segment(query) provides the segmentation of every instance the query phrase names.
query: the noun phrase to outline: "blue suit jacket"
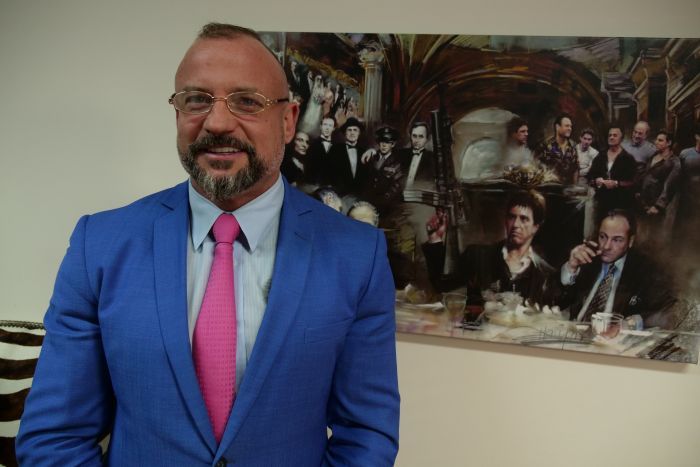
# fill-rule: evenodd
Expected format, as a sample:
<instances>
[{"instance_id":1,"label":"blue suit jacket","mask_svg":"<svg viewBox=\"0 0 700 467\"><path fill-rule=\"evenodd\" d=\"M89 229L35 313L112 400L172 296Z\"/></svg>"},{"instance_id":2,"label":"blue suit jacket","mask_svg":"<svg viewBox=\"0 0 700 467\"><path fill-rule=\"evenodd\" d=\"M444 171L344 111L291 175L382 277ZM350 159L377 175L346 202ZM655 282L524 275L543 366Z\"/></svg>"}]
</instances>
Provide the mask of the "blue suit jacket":
<instances>
[{"instance_id":1,"label":"blue suit jacket","mask_svg":"<svg viewBox=\"0 0 700 467\"><path fill-rule=\"evenodd\" d=\"M122 208L81 218L71 238L70 246L60 268L45 322L47 333L17 440L17 456L24 465L100 465L99 436L111 431L111 439L106 461L113 466L215 465L221 458L242 466L392 465L397 451L399 403L395 357L394 288L382 232L338 214L286 184L272 283L262 324L221 443L216 444L194 370L187 326L186 265L189 213L186 182Z\"/></svg>"}]
</instances>

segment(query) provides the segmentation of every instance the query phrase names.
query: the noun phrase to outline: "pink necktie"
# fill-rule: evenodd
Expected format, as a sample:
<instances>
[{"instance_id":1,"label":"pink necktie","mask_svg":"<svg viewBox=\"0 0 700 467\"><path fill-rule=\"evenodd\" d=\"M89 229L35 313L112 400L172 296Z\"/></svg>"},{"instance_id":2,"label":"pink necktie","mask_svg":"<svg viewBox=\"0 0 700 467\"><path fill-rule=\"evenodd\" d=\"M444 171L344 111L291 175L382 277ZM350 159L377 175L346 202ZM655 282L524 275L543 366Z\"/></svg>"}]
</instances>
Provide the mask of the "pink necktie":
<instances>
[{"instance_id":1,"label":"pink necktie","mask_svg":"<svg viewBox=\"0 0 700 467\"><path fill-rule=\"evenodd\" d=\"M216 243L213 262L206 289L193 335L193 355L195 367L204 401L210 418L217 443L221 440L235 397L236 340L236 308L234 296L233 243L241 230L234 216L224 213L217 218L212 229Z\"/></svg>"}]
</instances>

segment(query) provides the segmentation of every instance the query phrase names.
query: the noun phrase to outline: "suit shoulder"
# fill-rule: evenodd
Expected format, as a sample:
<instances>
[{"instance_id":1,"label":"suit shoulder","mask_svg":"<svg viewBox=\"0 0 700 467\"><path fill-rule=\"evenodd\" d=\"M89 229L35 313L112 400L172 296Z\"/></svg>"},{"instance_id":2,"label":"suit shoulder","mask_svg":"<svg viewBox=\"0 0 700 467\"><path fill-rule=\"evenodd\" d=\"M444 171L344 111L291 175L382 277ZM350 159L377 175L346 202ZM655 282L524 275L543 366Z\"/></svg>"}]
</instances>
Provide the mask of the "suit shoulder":
<instances>
[{"instance_id":1,"label":"suit shoulder","mask_svg":"<svg viewBox=\"0 0 700 467\"><path fill-rule=\"evenodd\" d=\"M187 181L175 186L146 196L124 206L91 214L89 218L90 225L94 226L101 225L105 227L116 226L120 227L127 223L132 227L140 220L147 219L151 219L158 213L162 213L164 207L169 205L173 207L180 202L187 201Z\"/></svg>"},{"instance_id":2,"label":"suit shoulder","mask_svg":"<svg viewBox=\"0 0 700 467\"><path fill-rule=\"evenodd\" d=\"M556 269L551 265L541 256L535 253L534 259L533 264L534 262L535 267L543 273L548 275L556 272Z\"/></svg>"},{"instance_id":3,"label":"suit shoulder","mask_svg":"<svg viewBox=\"0 0 700 467\"><path fill-rule=\"evenodd\" d=\"M628 251L623 273L626 271L635 275L636 276L650 276L649 271L657 271L657 275L659 272L660 266L657 261L648 255L634 248L630 248Z\"/></svg>"},{"instance_id":4,"label":"suit shoulder","mask_svg":"<svg viewBox=\"0 0 700 467\"><path fill-rule=\"evenodd\" d=\"M366 242L371 238L376 237L378 229L366 223L358 221L325 205L321 202L298 190L290 187L289 193L292 198L294 204L299 211L306 211L305 215L309 216L309 222L312 222L316 230L315 237L315 241L321 241L325 238L332 242L344 239L362 241Z\"/></svg>"},{"instance_id":5,"label":"suit shoulder","mask_svg":"<svg viewBox=\"0 0 700 467\"><path fill-rule=\"evenodd\" d=\"M470 244L465 248L464 253L470 256L488 256L493 255L501 251L503 246L502 242L492 244Z\"/></svg>"}]
</instances>

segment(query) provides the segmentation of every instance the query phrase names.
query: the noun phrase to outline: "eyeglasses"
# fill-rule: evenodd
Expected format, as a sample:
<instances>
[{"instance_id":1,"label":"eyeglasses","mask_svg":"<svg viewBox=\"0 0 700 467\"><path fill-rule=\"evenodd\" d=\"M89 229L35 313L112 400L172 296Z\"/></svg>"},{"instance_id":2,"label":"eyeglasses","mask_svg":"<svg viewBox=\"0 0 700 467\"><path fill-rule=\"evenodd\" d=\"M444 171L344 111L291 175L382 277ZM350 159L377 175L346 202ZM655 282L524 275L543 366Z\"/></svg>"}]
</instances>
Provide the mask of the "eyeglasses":
<instances>
[{"instance_id":1,"label":"eyeglasses","mask_svg":"<svg viewBox=\"0 0 700 467\"><path fill-rule=\"evenodd\" d=\"M275 99L270 99L259 93L243 91L241 92L234 92L224 97L215 97L208 93L200 91L182 91L172 95L168 102L174 106L177 110L187 114L199 115L209 113L213 107L215 102L219 100L225 101L231 113L245 115L252 115L257 114L278 103L284 102L288 102L289 98Z\"/></svg>"}]
</instances>

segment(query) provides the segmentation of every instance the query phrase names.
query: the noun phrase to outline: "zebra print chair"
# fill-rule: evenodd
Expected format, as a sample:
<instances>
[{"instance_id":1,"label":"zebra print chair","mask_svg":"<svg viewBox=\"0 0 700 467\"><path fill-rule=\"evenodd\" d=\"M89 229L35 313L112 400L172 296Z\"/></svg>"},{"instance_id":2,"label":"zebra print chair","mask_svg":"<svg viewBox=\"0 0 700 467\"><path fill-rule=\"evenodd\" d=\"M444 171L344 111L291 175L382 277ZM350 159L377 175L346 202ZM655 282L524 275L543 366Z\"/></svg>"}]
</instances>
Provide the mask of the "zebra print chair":
<instances>
[{"instance_id":1,"label":"zebra print chair","mask_svg":"<svg viewBox=\"0 0 700 467\"><path fill-rule=\"evenodd\" d=\"M25 400L29 391L45 333L42 323L0 320L0 464L9 467L17 466L14 444L24 406Z\"/></svg>"}]
</instances>

